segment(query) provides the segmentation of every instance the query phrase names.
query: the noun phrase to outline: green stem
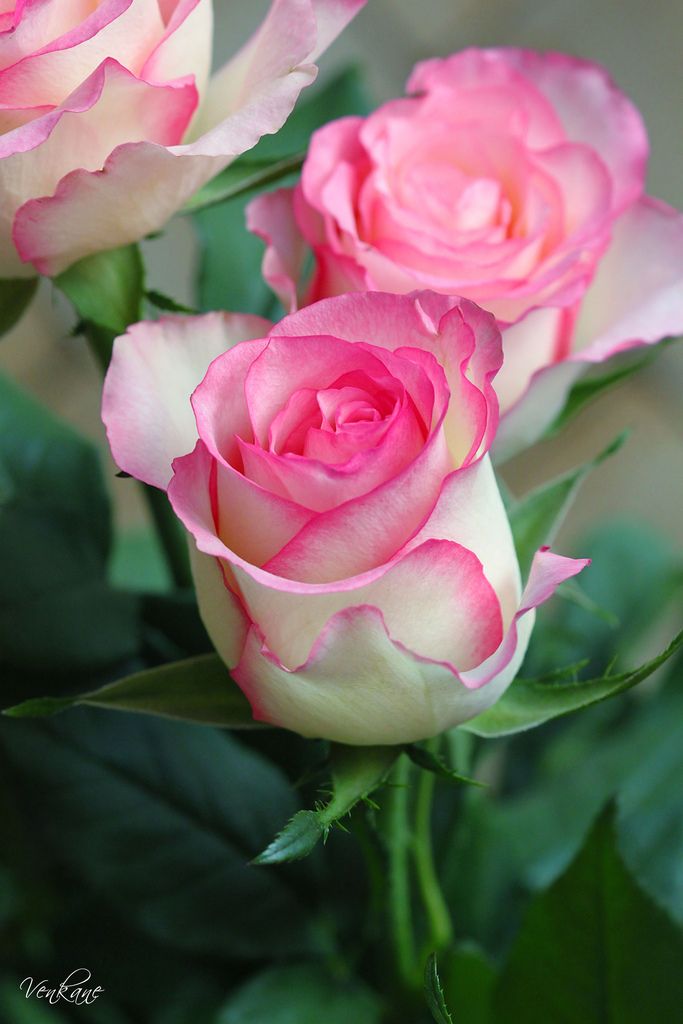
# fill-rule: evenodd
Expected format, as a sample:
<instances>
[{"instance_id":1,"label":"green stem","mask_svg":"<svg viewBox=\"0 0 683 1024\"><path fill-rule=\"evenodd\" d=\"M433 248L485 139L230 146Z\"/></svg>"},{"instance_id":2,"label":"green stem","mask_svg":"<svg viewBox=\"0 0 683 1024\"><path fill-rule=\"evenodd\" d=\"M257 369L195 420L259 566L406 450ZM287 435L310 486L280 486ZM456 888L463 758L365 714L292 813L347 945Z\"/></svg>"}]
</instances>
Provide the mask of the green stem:
<instances>
[{"instance_id":1,"label":"green stem","mask_svg":"<svg viewBox=\"0 0 683 1024\"><path fill-rule=\"evenodd\" d=\"M440 886L434 862L432 843L432 801L436 777L432 772L422 771L418 782L415 813L415 828L413 849L417 879L427 918L429 933L426 952L438 952L447 947L451 940L453 932L450 914ZM430 741L428 746L434 753L438 752L439 739Z\"/></svg>"},{"instance_id":2,"label":"green stem","mask_svg":"<svg viewBox=\"0 0 683 1024\"><path fill-rule=\"evenodd\" d=\"M185 533L174 514L166 495L161 491L145 484L141 484L170 575L175 586L183 588L190 587L192 583ZM111 358L114 337L114 333L88 322L84 327L84 333L93 354L103 374L106 374Z\"/></svg>"},{"instance_id":3,"label":"green stem","mask_svg":"<svg viewBox=\"0 0 683 1024\"><path fill-rule=\"evenodd\" d=\"M391 932L398 978L404 990L415 988L416 960L413 930L410 882L410 850L412 839L408 818L409 810L409 793L410 763L406 756L402 755L392 773L388 817L389 893L389 909Z\"/></svg>"}]
</instances>

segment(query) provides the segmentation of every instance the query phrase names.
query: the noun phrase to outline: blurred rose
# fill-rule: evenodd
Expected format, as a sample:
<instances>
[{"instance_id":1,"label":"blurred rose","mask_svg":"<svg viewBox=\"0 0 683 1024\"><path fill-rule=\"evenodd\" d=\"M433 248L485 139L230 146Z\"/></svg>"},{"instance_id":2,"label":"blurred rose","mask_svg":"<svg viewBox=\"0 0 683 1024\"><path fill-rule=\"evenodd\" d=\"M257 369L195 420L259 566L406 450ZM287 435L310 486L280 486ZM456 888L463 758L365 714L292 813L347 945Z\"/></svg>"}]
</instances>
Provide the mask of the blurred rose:
<instances>
[{"instance_id":1,"label":"blurred rose","mask_svg":"<svg viewBox=\"0 0 683 1024\"><path fill-rule=\"evenodd\" d=\"M355 744L395 743L428 737L468 719L495 702L515 676L527 646L536 606L586 563L539 551L523 595L510 529L487 453L498 422L497 401L490 382L501 364L500 335L493 318L472 303L426 292L408 296L362 293L325 300L287 317L275 327L255 317L219 314L139 324L117 341L105 387L103 413L114 458L130 475L167 490L174 509L197 544L192 558L201 613L215 646L251 702L255 717L302 733Z\"/></svg>"},{"instance_id":2,"label":"blurred rose","mask_svg":"<svg viewBox=\"0 0 683 1024\"><path fill-rule=\"evenodd\" d=\"M350 117L329 124L314 134L299 187L257 198L249 210L249 226L269 243L263 273L289 308L349 290L389 290L404 294L420 287L470 297L495 315L503 331L505 363L496 383L503 415L495 454L503 456L536 440L561 408L571 385L585 367L623 350L683 331L683 216L661 203L643 197L648 142L639 113L599 67L560 55L510 50L468 50L444 60L431 60L417 65L408 83L409 98L391 101L366 118ZM315 273L307 285L302 279L306 243L315 253Z\"/></svg>"},{"instance_id":3,"label":"blurred rose","mask_svg":"<svg viewBox=\"0 0 683 1024\"><path fill-rule=\"evenodd\" d=\"M15 0L0 0L0 197L2 204L0 244L0 277L9 278L40 272L53 275L87 254L133 241L160 228L197 189L265 135L280 129L301 90L316 77L314 61L361 6L365 0L275 0L261 28L225 67L209 80L212 40L212 0Z\"/></svg>"}]
</instances>

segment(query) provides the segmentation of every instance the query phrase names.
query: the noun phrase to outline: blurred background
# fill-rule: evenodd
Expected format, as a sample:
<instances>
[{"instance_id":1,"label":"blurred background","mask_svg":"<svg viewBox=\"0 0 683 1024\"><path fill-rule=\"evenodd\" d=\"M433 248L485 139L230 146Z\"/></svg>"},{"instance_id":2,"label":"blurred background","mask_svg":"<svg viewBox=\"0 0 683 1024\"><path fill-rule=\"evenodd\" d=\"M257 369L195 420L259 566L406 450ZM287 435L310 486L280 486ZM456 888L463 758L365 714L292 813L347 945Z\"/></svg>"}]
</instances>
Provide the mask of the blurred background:
<instances>
[{"instance_id":1,"label":"blurred background","mask_svg":"<svg viewBox=\"0 0 683 1024\"><path fill-rule=\"evenodd\" d=\"M321 62L321 82L349 63L359 64L373 103L400 94L414 61L472 45L520 45L540 49L559 49L603 63L643 113L649 131L652 151L648 183L650 193L683 208L683 134L681 116L683 69L680 44L683 31L683 6L658 0L425 0L418 5L408 0L372 0ZM672 346L649 368L607 395L554 441L541 444L506 467L505 474L514 491L521 492L544 479L592 456L626 426L632 430L628 443L585 486L558 539L566 547L594 521L624 516L642 521L667 535L678 549L683 546L683 346ZM45 282L36 303L0 348L0 369L10 373L30 392L93 439L108 457L99 415L100 375L82 339L69 337L73 317ZM145 245L152 286L193 305L197 267L197 242L190 219L175 219L162 240ZM222 61L260 20L268 0L216 0L216 61ZM135 490L112 480L117 524L129 530L145 522L145 510Z\"/></svg>"}]
</instances>

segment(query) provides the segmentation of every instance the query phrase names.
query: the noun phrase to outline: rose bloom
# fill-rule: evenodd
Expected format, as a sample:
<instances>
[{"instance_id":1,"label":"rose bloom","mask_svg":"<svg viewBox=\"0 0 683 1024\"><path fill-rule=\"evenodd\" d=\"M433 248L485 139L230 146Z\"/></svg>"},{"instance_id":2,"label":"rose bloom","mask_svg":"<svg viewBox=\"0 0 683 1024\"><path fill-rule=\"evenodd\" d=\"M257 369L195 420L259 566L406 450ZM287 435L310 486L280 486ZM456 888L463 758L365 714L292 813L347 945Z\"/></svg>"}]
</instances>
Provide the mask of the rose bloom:
<instances>
[{"instance_id":1,"label":"rose bloom","mask_svg":"<svg viewBox=\"0 0 683 1024\"><path fill-rule=\"evenodd\" d=\"M503 331L505 363L496 385L503 415L495 453L502 457L536 440L558 413L573 382L586 367L621 351L683 331L683 216L643 194L648 145L641 116L600 67L562 55L506 49L472 50L418 64L408 83L408 97L385 104L367 118L348 117L326 125L313 136L299 186L256 198L247 214L250 227L268 242L263 273L289 308L350 290L387 290L403 293L426 287L442 293L466 295L494 314ZM314 252L315 268L311 281L302 280L307 246Z\"/></svg>"},{"instance_id":2,"label":"rose bloom","mask_svg":"<svg viewBox=\"0 0 683 1024\"><path fill-rule=\"evenodd\" d=\"M159 228L201 186L262 137L281 128L301 89L315 78L317 68L312 64L365 0L276 0L255 36L210 80L212 33L212 0L0 0L0 278L13 278L36 273L56 274L86 254L132 242Z\"/></svg>"},{"instance_id":3,"label":"rose bloom","mask_svg":"<svg viewBox=\"0 0 683 1024\"><path fill-rule=\"evenodd\" d=\"M200 609L212 641L251 703L255 718L304 734L355 744L389 744L425 738L467 720L495 702L515 676L526 649L537 605L587 563L542 551L537 554L524 592L508 521L487 453L499 419L491 380L501 365L501 337L492 317L470 302L426 292L406 297L371 292L322 300L272 326L261 318L218 313L138 324L117 341L104 389L103 415L115 460L128 473L167 491L174 510L194 539L192 559Z\"/></svg>"}]
</instances>

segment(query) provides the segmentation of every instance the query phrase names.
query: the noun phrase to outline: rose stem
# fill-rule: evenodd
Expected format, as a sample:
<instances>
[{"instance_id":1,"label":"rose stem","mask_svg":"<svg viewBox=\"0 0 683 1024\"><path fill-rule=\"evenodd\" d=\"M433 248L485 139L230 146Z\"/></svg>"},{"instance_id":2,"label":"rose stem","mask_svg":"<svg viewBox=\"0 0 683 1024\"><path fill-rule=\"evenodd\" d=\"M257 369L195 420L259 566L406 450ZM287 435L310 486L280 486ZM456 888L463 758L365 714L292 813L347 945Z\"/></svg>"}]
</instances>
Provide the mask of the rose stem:
<instances>
[{"instance_id":1,"label":"rose stem","mask_svg":"<svg viewBox=\"0 0 683 1024\"><path fill-rule=\"evenodd\" d=\"M425 953L439 952L449 945L453 932L451 917L440 886L434 862L432 842L432 800L436 777L431 771L422 770L418 781L415 810L415 829L413 843L413 852L417 878L428 922L429 932ZM434 738L426 744L427 748L434 753L438 752L440 738Z\"/></svg>"},{"instance_id":2,"label":"rose stem","mask_svg":"<svg viewBox=\"0 0 683 1024\"><path fill-rule=\"evenodd\" d=\"M391 786L388 792L389 798L387 831L389 864L389 913L397 973L402 986L406 989L414 989L416 961L412 922L410 875L410 857L411 833L408 821L410 764L404 753L399 759L391 777Z\"/></svg>"}]
</instances>

